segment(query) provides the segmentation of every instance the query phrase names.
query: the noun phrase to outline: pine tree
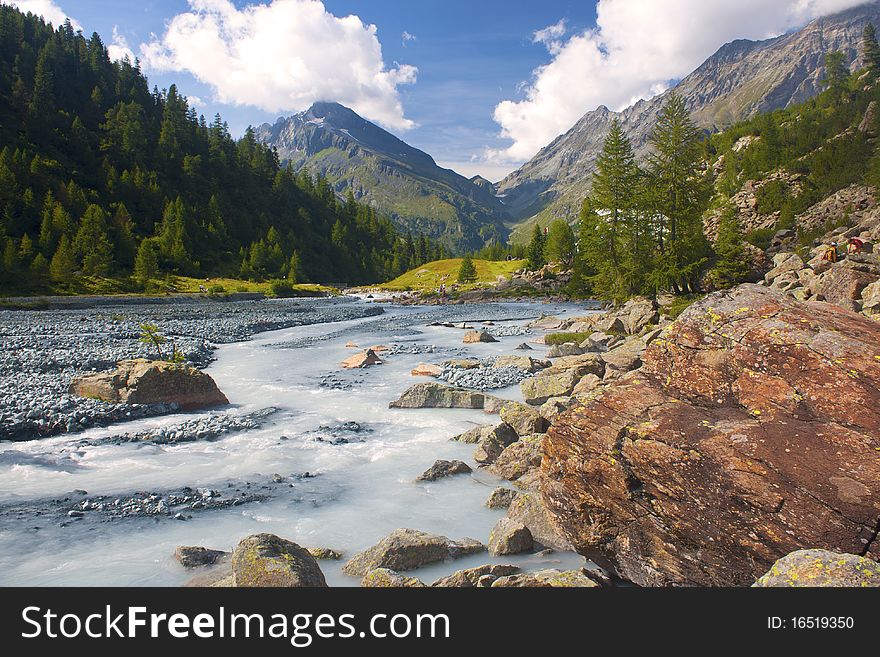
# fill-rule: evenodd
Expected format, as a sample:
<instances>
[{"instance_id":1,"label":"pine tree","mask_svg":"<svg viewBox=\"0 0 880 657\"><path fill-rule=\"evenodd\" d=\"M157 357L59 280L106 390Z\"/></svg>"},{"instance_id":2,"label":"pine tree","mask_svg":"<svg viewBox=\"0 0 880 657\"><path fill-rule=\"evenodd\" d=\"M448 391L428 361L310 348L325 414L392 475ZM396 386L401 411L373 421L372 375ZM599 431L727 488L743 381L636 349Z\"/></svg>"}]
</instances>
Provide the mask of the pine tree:
<instances>
[{"instance_id":1,"label":"pine tree","mask_svg":"<svg viewBox=\"0 0 880 657\"><path fill-rule=\"evenodd\" d=\"M66 283L70 281L73 276L76 269L76 262L73 249L67 236L63 235L60 240L57 248L52 258L50 265L50 276L53 281Z\"/></svg>"},{"instance_id":2,"label":"pine tree","mask_svg":"<svg viewBox=\"0 0 880 657\"><path fill-rule=\"evenodd\" d=\"M74 249L81 261L83 272L88 275L102 276L108 273L113 265L113 246L110 240L106 220L106 213L98 206L90 204L84 215L73 244Z\"/></svg>"},{"instance_id":3,"label":"pine tree","mask_svg":"<svg viewBox=\"0 0 880 657\"><path fill-rule=\"evenodd\" d=\"M155 246L152 240L145 239L140 244L135 258L133 276L142 286L146 286L150 280L156 278L159 272L158 259Z\"/></svg>"},{"instance_id":4,"label":"pine tree","mask_svg":"<svg viewBox=\"0 0 880 657\"><path fill-rule=\"evenodd\" d=\"M873 23L868 23L864 29L862 44L862 53L865 65L873 78L876 78L880 70L880 45L877 38L876 29Z\"/></svg>"},{"instance_id":5,"label":"pine tree","mask_svg":"<svg viewBox=\"0 0 880 657\"><path fill-rule=\"evenodd\" d=\"M288 271L287 276L288 280L291 284L295 284L303 282L303 275L300 255L298 251L294 251L288 264Z\"/></svg>"},{"instance_id":6,"label":"pine tree","mask_svg":"<svg viewBox=\"0 0 880 657\"><path fill-rule=\"evenodd\" d=\"M558 263L563 270L568 270L572 266L576 251L576 241L574 233L569 225L565 220L557 219L551 224L547 238L545 249L545 256L547 261Z\"/></svg>"},{"instance_id":7,"label":"pine tree","mask_svg":"<svg viewBox=\"0 0 880 657\"><path fill-rule=\"evenodd\" d=\"M546 241L546 237L540 225L536 223L534 228L532 237L527 250L527 268L531 271L536 271L542 268L546 263L544 252Z\"/></svg>"},{"instance_id":8,"label":"pine tree","mask_svg":"<svg viewBox=\"0 0 880 657\"><path fill-rule=\"evenodd\" d=\"M459 283L470 283L477 280L477 271L470 254L466 254L462 259L458 273L457 279Z\"/></svg>"},{"instance_id":9,"label":"pine tree","mask_svg":"<svg viewBox=\"0 0 880 657\"><path fill-rule=\"evenodd\" d=\"M710 275L711 280L714 286L719 289L728 288L745 281L750 271L749 263L744 243L744 237L735 206L729 204L723 211L719 219L717 234L714 250L717 256L717 261Z\"/></svg>"},{"instance_id":10,"label":"pine tree","mask_svg":"<svg viewBox=\"0 0 880 657\"><path fill-rule=\"evenodd\" d=\"M823 84L826 88L830 90L833 96L839 101L845 90L846 81L848 74L845 64L845 54L839 51L832 51L825 54L825 77Z\"/></svg>"},{"instance_id":11,"label":"pine tree","mask_svg":"<svg viewBox=\"0 0 880 657\"><path fill-rule=\"evenodd\" d=\"M658 289L670 289L676 293L698 290L698 276L708 260L710 249L703 232L702 215L708 206L710 190L701 168L701 134L691 119L683 99L673 92L663 107L651 137L653 152L649 158L648 180L654 223L654 235L659 256L651 273L652 285Z\"/></svg>"}]
</instances>

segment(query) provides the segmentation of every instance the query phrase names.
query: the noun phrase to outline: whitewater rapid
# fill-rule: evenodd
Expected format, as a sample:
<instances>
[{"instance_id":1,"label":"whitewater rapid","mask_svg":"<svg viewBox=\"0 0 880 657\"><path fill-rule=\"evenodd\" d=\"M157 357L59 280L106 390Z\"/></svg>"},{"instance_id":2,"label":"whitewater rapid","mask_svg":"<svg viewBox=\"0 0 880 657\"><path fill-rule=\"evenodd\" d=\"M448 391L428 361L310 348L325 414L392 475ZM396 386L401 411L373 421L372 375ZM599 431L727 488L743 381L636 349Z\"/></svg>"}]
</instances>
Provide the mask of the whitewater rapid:
<instances>
[{"instance_id":1,"label":"whitewater rapid","mask_svg":"<svg viewBox=\"0 0 880 657\"><path fill-rule=\"evenodd\" d=\"M190 420L193 414L162 417L25 443L0 443L0 504L19 510L0 514L0 585L180 586L197 572L183 569L171 556L179 544L229 550L246 535L268 531L308 547L329 547L350 556L398 528L411 528L455 538L470 537L487 543L490 530L505 512L484 507L493 488L508 484L477 468L472 459L473 447L448 440L474 426L499 421L477 410L390 410L387 405L413 383L430 380L409 375L419 362L438 362L459 356L486 357L514 353L515 346L535 336L501 337L497 343L462 345L462 330L429 325L451 316L455 321L491 319L502 326L520 326L538 315L583 312L581 307L528 302L434 309L388 306L383 316L299 327L260 334L250 341L220 346L207 370L235 407L221 412L248 413L271 407L280 409L261 427L211 440L160 446L152 443L90 444L100 438ZM266 500L192 514L186 521L167 518L79 519L61 522L33 501L84 491L90 496L207 486L223 492L246 488L266 491ZM494 558L484 553L412 572L427 581L463 568L489 563L516 563L527 569L581 567L584 559L570 553ZM382 366L343 372L339 362L356 352L349 341L362 348L380 344L398 347ZM475 472L424 484L414 479L438 459L461 459L473 467ZM358 586L360 581L341 574L342 562L320 562L330 586ZM509 399L520 399L518 387L492 392ZM533 344L537 358L545 347Z\"/></svg>"}]
</instances>

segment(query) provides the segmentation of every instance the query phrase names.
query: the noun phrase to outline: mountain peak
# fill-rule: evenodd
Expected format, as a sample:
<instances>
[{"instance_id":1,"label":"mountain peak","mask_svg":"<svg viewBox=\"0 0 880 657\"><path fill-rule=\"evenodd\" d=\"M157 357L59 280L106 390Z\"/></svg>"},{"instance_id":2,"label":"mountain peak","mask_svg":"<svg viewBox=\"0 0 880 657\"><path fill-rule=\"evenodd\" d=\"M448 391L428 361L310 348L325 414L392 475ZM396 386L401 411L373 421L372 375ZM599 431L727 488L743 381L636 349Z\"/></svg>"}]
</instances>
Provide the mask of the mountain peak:
<instances>
[{"instance_id":1,"label":"mountain peak","mask_svg":"<svg viewBox=\"0 0 880 657\"><path fill-rule=\"evenodd\" d=\"M357 199L368 202L394 220L404 229L426 234L443 242L454 251L478 249L489 242L506 240L506 209L495 196L493 186L486 180L471 181L450 170L439 167L430 155L410 145L337 102L320 101L305 111L260 127L256 135L260 141L277 149L282 160L299 170L306 168L325 177L342 198L350 189Z\"/></svg>"}]
</instances>

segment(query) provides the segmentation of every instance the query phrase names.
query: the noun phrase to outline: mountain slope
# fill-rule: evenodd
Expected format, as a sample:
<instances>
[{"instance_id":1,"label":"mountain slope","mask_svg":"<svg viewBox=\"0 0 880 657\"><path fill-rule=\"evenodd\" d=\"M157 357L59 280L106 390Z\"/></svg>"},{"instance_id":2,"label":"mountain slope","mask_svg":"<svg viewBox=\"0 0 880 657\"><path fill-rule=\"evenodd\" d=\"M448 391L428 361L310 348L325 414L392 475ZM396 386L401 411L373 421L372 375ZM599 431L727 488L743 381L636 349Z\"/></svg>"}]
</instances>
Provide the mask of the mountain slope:
<instances>
[{"instance_id":1,"label":"mountain slope","mask_svg":"<svg viewBox=\"0 0 880 657\"><path fill-rule=\"evenodd\" d=\"M399 226L438 239L455 250L480 248L491 241L504 241L507 236L504 206L496 199L491 185L480 179L469 180L450 170L439 167L429 155L413 147L337 103L316 103L307 111L285 119L279 119L274 125L264 124L257 129L257 138L268 146L277 148L281 158L298 170L305 168L326 178L338 194L344 195L351 189L356 199L366 201L383 213L387 213Z\"/></svg>"},{"instance_id":2,"label":"mountain slope","mask_svg":"<svg viewBox=\"0 0 880 657\"><path fill-rule=\"evenodd\" d=\"M880 23L880 3L871 4L814 21L797 32L761 42L741 40L727 44L675 87L675 92L683 97L695 121L704 129L715 132L754 115L802 102L820 92L825 52L842 50L852 67L860 64L858 51L864 27L869 21ZM588 113L569 131L540 151L532 160L497 184L497 191L514 220L514 239L525 237L533 221L545 222L553 217L574 218L584 196L589 193L595 161L613 118L617 117L631 139L638 158L643 159L649 151L650 132L669 92L641 102L618 113L602 107Z\"/></svg>"}]
</instances>

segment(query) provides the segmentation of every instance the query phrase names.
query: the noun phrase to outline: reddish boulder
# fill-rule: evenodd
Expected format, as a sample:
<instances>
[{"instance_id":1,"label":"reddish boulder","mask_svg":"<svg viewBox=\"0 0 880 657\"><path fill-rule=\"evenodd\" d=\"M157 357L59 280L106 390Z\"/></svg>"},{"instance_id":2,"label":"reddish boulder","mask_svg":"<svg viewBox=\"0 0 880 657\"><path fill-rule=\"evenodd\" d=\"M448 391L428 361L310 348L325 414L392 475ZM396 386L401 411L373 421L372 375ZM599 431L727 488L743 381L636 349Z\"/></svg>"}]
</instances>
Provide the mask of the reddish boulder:
<instances>
[{"instance_id":1,"label":"reddish boulder","mask_svg":"<svg viewBox=\"0 0 880 657\"><path fill-rule=\"evenodd\" d=\"M353 369L370 367L370 366L383 364L383 362L373 349L368 349L348 358L342 362L342 367L346 369Z\"/></svg>"},{"instance_id":2,"label":"reddish boulder","mask_svg":"<svg viewBox=\"0 0 880 657\"><path fill-rule=\"evenodd\" d=\"M148 404L173 403L186 410L225 405L230 403L210 376L190 365L142 359L119 361L116 371L84 375L75 379L70 386L70 394L115 403Z\"/></svg>"},{"instance_id":3,"label":"reddish boulder","mask_svg":"<svg viewBox=\"0 0 880 657\"><path fill-rule=\"evenodd\" d=\"M713 294L687 310L643 355L644 367L609 386L592 400L556 417L544 442L541 492L556 522L578 551L639 585L750 585L786 553L805 548L819 548L880 559L880 542L877 538L880 515L880 324L826 303L801 303L779 291L746 284L729 292Z\"/></svg>"}]
</instances>

